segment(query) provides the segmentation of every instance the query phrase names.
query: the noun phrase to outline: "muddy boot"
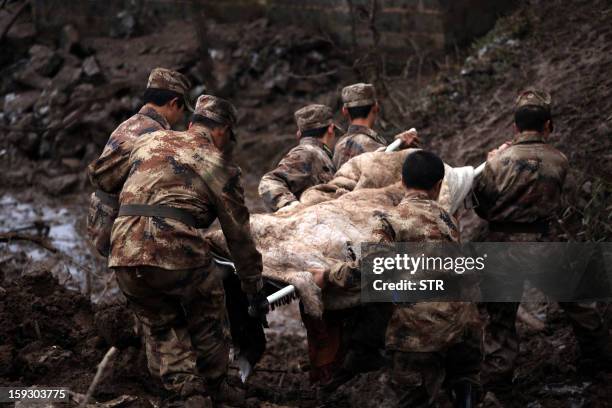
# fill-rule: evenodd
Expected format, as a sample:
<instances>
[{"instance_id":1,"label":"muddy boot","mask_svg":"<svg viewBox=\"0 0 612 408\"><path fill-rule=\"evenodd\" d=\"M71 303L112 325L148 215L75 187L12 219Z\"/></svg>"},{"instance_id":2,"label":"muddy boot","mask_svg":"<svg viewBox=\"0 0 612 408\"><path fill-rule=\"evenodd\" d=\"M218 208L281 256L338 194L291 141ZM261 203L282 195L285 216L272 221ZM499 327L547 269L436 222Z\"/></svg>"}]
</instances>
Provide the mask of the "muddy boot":
<instances>
[{"instance_id":1,"label":"muddy boot","mask_svg":"<svg viewBox=\"0 0 612 408\"><path fill-rule=\"evenodd\" d=\"M612 366L612 338L610 337L608 325L606 321L597 309L596 303L592 302L583 303L577 302L559 303L568 317L572 325L573 330L579 345L581 357L580 362L581 369L587 371L597 371Z\"/></svg>"},{"instance_id":2,"label":"muddy boot","mask_svg":"<svg viewBox=\"0 0 612 408\"><path fill-rule=\"evenodd\" d=\"M203 379L195 376L187 376L186 380L181 377L185 382L179 386L178 383L173 394L160 405L164 408L190 408L201 407L205 408L212 407L212 401L208 395L207 388Z\"/></svg>"},{"instance_id":3,"label":"muddy boot","mask_svg":"<svg viewBox=\"0 0 612 408\"><path fill-rule=\"evenodd\" d=\"M211 387L211 395L215 406L219 406L242 407L246 406L246 393L244 389L228 384L224 378L218 385Z\"/></svg>"}]
</instances>

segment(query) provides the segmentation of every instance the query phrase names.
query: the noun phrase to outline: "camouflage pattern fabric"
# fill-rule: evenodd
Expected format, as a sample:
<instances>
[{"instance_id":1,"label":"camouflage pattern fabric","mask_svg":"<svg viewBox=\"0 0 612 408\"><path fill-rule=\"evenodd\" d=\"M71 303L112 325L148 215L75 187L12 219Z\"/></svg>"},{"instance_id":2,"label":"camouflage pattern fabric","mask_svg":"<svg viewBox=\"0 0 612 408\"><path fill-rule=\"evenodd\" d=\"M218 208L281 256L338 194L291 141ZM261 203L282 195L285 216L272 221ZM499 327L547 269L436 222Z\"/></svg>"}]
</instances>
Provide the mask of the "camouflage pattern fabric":
<instances>
[{"instance_id":1,"label":"camouflage pattern fabric","mask_svg":"<svg viewBox=\"0 0 612 408\"><path fill-rule=\"evenodd\" d=\"M526 131L517 135L509 148L505 149L492 159L487 161L485 168L474 189L477 202L476 212L481 217L489 221L530 223L547 220L555 213L559 205L562 188L568 169L568 162L566 157L556 149L545 142L541 133L530 131Z\"/></svg>"},{"instance_id":2,"label":"camouflage pattern fabric","mask_svg":"<svg viewBox=\"0 0 612 408\"><path fill-rule=\"evenodd\" d=\"M552 99L550 94L546 91L540 90L533 88L529 88L521 92L520 92L516 99L514 109L517 110L524 106L537 106L543 108L550 113L551 109Z\"/></svg>"},{"instance_id":3,"label":"camouflage pattern fabric","mask_svg":"<svg viewBox=\"0 0 612 408\"><path fill-rule=\"evenodd\" d=\"M489 302L482 305L486 310L489 316L489 322L485 331L483 372L485 378L492 383L507 383L511 381L519 352L520 342L516 326L516 318L519 302ZM594 302L560 302L559 305L563 310L571 324L583 357L612 361L612 345L607 324ZM514 298L520 298L523 291L524 282L514 276L488 274L483 277L483 285L489 285L486 280L496 280L495 286L499 286L503 281L506 293L514 293ZM487 237L488 242L526 242L545 241L550 239L546 235L528 233L514 234L498 232L492 232ZM537 282L532 282L533 286L537 287Z\"/></svg>"},{"instance_id":4,"label":"camouflage pattern fabric","mask_svg":"<svg viewBox=\"0 0 612 408\"><path fill-rule=\"evenodd\" d=\"M373 130L367 127L359 125L350 125L346 134L339 140L334 149L333 162L336 169L340 169L342 165L354 157L363 153L376 151L379 148L387 146L387 141Z\"/></svg>"},{"instance_id":5,"label":"camouflage pattern fabric","mask_svg":"<svg viewBox=\"0 0 612 408\"><path fill-rule=\"evenodd\" d=\"M476 211L481 217L491 222L516 222L527 223L549 220L559 208L562 189L568 169L568 162L565 156L555 148L545 143L541 133L529 131L517 134L511 146L487 162L485 169L475 188L475 193L478 204ZM519 349L519 340L515 324L519 302L492 302L485 304L489 317L489 324L486 331L484 371L492 382L507 381L511 379ZM612 356L608 329L594 303L560 303L572 325L581 349L584 355ZM491 242L527 242L549 240L545 234L492 232L486 239ZM550 110L550 95L529 90L520 94L516 104L517 108L525 105L540 106ZM485 279L495 279L505 282L513 281L507 276L486 276ZM516 287L516 296L519 297L523 289L523 281L513 282Z\"/></svg>"},{"instance_id":6,"label":"camouflage pattern fabric","mask_svg":"<svg viewBox=\"0 0 612 408\"><path fill-rule=\"evenodd\" d=\"M365 83L359 83L351 85L342 88L341 97L344 107L349 108L353 107L368 106L374 105L377 101L375 88L373 85Z\"/></svg>"},{"instance_id":7,"label":"camouflage pattern fabric","mask_svg":"<svg viewBox=\"0 0 612 408\"><path fill-rule=\"evenodd\" d=\"M132 151L133 144L140 136L157 131L170 129L170 126L166 119L154 109L150 107L144 106L134 115L122 123L117 128L111 135L100 157L91 163L88 167L89 178L94 187L108 193L113 193L118 194L121 190L129 172L129 158Z\"/></svg>"},{"instance_id":8,"label":"camouflage pattern fabric","mask_svg":"<svg viewBox=\"0 0 612 408\"><path fill-rule=\"evenodd\" d=\"M150 73L147 84L147 88L168 90L184 96L183 97L186 107L190 112L194 110L188 98L189 90L192 85L190 80L184 75L178 72L164 68L154 68Z\"/></svg>"},{"instance_id":9,"label":"camouflage pattern fabric","mask_svg":"<svg viewBox=\"0 0 612 408\"><path fill-rule=\"evenodd\" d=\"M108 256L110 249L110 238L112 225L117 215L118 207L118 193L121 189L129 171L129 159L134 141L139 137L145 134L160 130L169 129L170 125L164 117L151 107L143 106L138 113L122 123L111 135L100 157L88 166L88 172L91 183L97 189L107 193L110 200L116 201L113 205L100 199L95 193L91 195L87 224L88 233L90 240L102 256Z\"/></svg>"},{"instance_id":10,"label":"camouflage pattern fabric","mask_svg":"<svg viewBox=\"0 0 612 408\"><path fill-rule=\"evenodd\" d=\"M462 384L471 384L473 388L472 394L474 406L476 406L480 397L480 387L481 336L480 330L467 330L459 341L443 351L433 353L411 352L396 351L391 353L391 385L399 400L398 406L405 408L444 406L452 406L446 394L440 392L443 386L452 389Z\"/></svg>"},{"instance_id":11,"label":"camouflage pattern fabric","mask_svg":"<svg viewBox=\"0 0 612 408\"><path fill-rule=\"evenodd\" d=\"M356 262L338 262L325 272L325 278L328 283L338 288L344 288L346 289L360 286L360 281L361 273Z\"/></svg>"},{"instance_id":12,"label":"camouflage pattern fabric","mask_svg":"<svg viewBox=\"0 0 612 408\"><path fill-rule=\"evenodd\" d=\"M387 349L392 353L391 382L402 407L430 407L439 396L439 391L444 383L450 387L459 382L469 382L478 387L480 383L481 345L482 328L479 320L478 311L475 304L463 302L418 302L411 305L395 305L387 327L386 340ZM408 192L398 207L397 216L381 219L380 233L381 241L412 242L457 242L459 238L458 228L454 219L436 202L430 199L422 192Z\"/></svg>"},{"instance_id":13,"label":"camouflage pattern fabric","mask_svg":"<svg viewBox=\"0 0 612 408\"><path fill-rule=\"evenodd\" d=\"M311 104L299 109L293 114L299 131L302 132L315 129L320 129L328 126L334 124L333 119L333 112L329 106L318 104Z\"/></svg>"},{"instance_id":14,"label":"camouflage pattern fabric","mask_svg":"<svg viewBox=\"0 0 612 408\"><path fill-rule=\"evenodd\" d=\"M119 267L148 265L170 270L187 269L205 266L211 262L209 246L204 237L207 227L218 218L245 292L254 294L261 286L262 255L257 251L250 232L249 213L244 203L244 194L240 182L241 170L215 147L207 128L196 124L184 132L160 131L138 139L134 146L130 161L130 172L120 196L121 205L132 204L159 205L180 209L192 215L201 227L197 229L172 218L136 216L119 216L114 223L111 238L111 252L108 266Z\"/></svg>"},{"instance_id":15,"label":"camouflage pattern fabric","mask_svg":"<svg viewBox=\"0 0 612 408\"><path fill-rule=\"evenodd\" d=\"M303 191L310 187L328 182L333 178L335 171L331 158L331 153L325 144L313 137L302 137L298 145L294 148L281 160L276 168L263 176L259 185L259 194L266 205L270 210L275 211L299 199Z\"/></svg>"},{"instance_id":16,"label":"camouflage pattern fabric","mask_svg":"<svg viewBox=\"0 0 612 408\"><path fill-rule=\"evenodd\" d=\"M191 87L191 82L186 76L176 71L164 68L158 68L153 69L148 77L147 88L162 89L172 91L183 95L187 93Z\"/></svg>"},{"instance_id":17,"label":"camouflage pattern fabric","mask_svg":"<svg viewBox=\"0 0 612 408\"><path fill-rule=\"evenodd\" d=\"M229 332L225 306L224 290L221 280L212 267L181 270L168 270L152 267L119 267L114 269L119 286L128 300L129 307L135 314L143 327L149 369L154 377L160 378L165 388L179 395L186 396L193 393L203 393L214 389L226 376L229 357Z\"/></svg>"},{"instance_id":18,"label":"camouflage pattern fabric","mask_svg":"<svg viewBox=\"0 0 612 408\"><path fill-rule=\"evenodd\" d=\"M411 352L434 352L442 350L459 341L465 331L471 327L478 327L479 323L477 307L473 304L464 302L419 302L412 305L397 305L388 324L386 339L387 349ZM378 235L382 242L457 242L459 238L459 231L455 221L437 202L430 199L422 192L408 192L398 207L395 216L382 216Z\"/></svg>"},{"instance_id":19,"label":"camouflage pattern fabric","mask_svg":"<svg viewBox=\"0 0 612 408\"><path fill-rule=\"evenodd\" d=\"M234 126L237 121L237 111L233 104L227 100L210 95L200 95L198 98L194 114L202 116L212 120L220 124L225 125Z\"/></svg>"}]
</instances>

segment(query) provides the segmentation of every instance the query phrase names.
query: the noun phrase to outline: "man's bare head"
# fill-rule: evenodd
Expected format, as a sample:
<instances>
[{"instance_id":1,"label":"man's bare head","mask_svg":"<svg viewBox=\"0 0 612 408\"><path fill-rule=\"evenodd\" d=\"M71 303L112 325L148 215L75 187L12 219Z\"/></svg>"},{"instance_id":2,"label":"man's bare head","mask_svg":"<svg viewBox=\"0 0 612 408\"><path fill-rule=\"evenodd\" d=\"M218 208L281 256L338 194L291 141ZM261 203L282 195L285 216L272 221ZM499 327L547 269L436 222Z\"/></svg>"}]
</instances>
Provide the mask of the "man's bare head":
<instances>
[{"instance_id":1,"label":"man's bare head","mask_svg":"<svg viewBox=\"0 0 612 408\"><path fill-rule=\"evenodd\" d=\"M444 163L436 154L423 150L418 150L408 155L405 160L402 169L402 183L407 190L417 190L426 192L431 199L437 199L440 191L441 184L445 174Z\"/></svg>"}]
</instances>

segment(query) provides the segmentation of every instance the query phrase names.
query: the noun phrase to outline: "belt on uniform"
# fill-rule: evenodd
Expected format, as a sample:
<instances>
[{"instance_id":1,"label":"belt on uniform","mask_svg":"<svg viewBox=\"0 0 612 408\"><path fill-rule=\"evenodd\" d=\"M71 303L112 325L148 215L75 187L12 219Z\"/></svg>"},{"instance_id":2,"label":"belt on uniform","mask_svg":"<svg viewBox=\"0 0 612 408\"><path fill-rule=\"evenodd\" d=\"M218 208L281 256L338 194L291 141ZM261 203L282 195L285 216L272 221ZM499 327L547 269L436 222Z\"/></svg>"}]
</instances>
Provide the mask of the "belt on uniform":
<instances>
[{"instance_id":1,"label":"belt on uniform","mask_svg":"<svg viewBox=\"0 0 612 408\"><path fill-rule=\"evenodd\" d=\"M514 233L547 233L549 230L549 223L546 221L540 221L531 223L507 222L491 222L489 225L489 229L491 232Z\"/></svg>"},{"instance_id":2,"label":"belt on uniform","mask_svg":"<svg viewBox=\"0 0 612 408\"><path fill-rule=\"evenodd\" d=\"M107 193L99 189L95 191L95 194L101 202L108 206L112 207L114 209L118 209L119 207L118 195L112 194Z\"/></svg>"},{"instance_id":3,"label":"belt on uniform","mask_svg":"<svg viewBox=\"0 0 612 408\"><path fill-rule=\"evenodd\" d=\"M173 219L182 222L182 223L194 228L203 228L194 216L185 210L161 205L126 204L121 206L117 217L128 216L161 217Z\"/></svg>"}]
</instances>

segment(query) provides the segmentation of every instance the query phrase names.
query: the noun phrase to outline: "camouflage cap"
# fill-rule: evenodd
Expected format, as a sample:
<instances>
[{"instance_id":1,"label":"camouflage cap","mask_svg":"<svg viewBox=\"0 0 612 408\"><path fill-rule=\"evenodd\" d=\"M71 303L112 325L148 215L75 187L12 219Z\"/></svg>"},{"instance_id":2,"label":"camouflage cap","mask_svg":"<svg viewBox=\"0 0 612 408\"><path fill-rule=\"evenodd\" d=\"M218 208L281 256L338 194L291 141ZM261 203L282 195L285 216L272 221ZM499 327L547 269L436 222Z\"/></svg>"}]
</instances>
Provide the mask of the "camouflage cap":
<instances>
[{"instance_id":1,"label":"camouflage cap","mask_svg":"<svg viewBox=\"0 0 612 408\"><path fill-rule=\"evenodd\" d=\"M342 100L345 108L373 105L376 103L376 92L373 85L364 83L357 83L343 88L342 93Z\"/></svg>"},{"instance_id":2,"label":"camouflage cap","mask_svg":"<svg viewBox=\"0 0 612 408\"><path fill-rule=\"evenodd\" d=\"M199 96L195 107L194 114L200 115L207 118L224 125L234 126L237 121L237 111L233 104L227 100L210 95L203 95Z\"/></svg>"},{"instance_id":3,"label":"camouflage cap","mask_svg":"<svg viewBox=\"0 0 612 408\"><path fill-rule=\"evenodd\" d=\"M517 97L515 104L515 111L524 106L538 106L543 108L549 112L551 111L551 95L547 92L539 90L533 88L529 88L520 93Z\"/></svg>"},{"instance_id":4,"label":"camouflage cap","mask_svg":"<svg viewBox=\"0 0 612 408\"><path fill-rule=\"evenodd\" d=\"M184 96L186 106L190 111L194 111L188 98L188 95L191 84L190 80L184 75L176 71L164 68L159 68L159 67L152 70L149 76L147 84L147 88L160 89L172 91Z\"/></svg>"},{"instance_id":5,"label":"camouflage cap","mask_svg":"<svg viewBox=\"0 0 612 408\"><path fill-rule=\"evenodd\" d=\"M334 124L333 119L333 114L331 108L325 105L317 104L312 104L301 108L294 113L294 115L299 131L305 131L313 129L317 129L329 126L330 124Z\"/></svg>"}]
</instances>

